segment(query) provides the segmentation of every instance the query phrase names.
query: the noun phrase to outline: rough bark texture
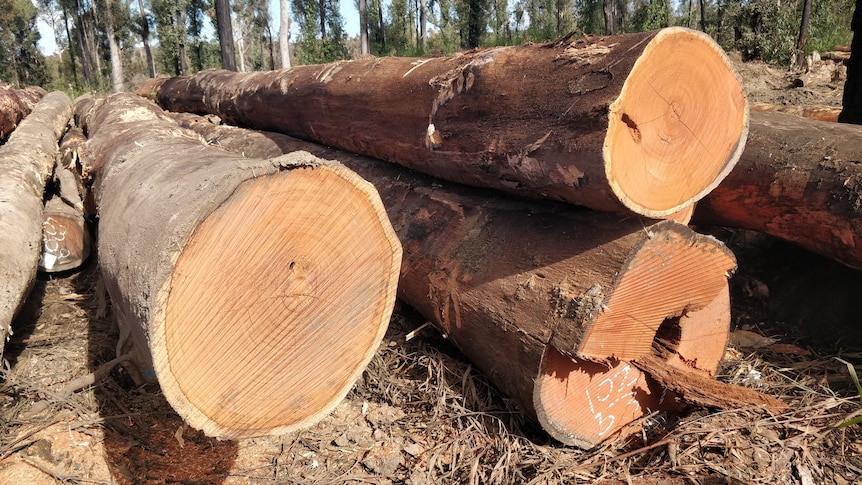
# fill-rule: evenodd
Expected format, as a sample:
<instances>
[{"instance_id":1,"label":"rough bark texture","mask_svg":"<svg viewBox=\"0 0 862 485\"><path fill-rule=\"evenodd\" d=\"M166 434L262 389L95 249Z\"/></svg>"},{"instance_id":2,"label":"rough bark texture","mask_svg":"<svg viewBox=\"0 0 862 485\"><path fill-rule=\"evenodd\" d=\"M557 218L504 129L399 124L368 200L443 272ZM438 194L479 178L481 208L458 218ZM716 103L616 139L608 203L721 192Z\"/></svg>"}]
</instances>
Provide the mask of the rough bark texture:
<instances>
[{"instance_id":1,"label":"rough bark texture","mask_svg":"<svg viewBox=\"0 0 862 485\"><path fill-rule=\"evenodd\" d=\"M747 128L747 104L738 79L722 50L707 35L677 27L656 32L606 37L583 37L551 44L515 46L472 51L452 57L419 59L399 58L371 58L276 71L238 74L220 70L149 82L137 92L154 97L168 110L216 114L232 124L279 132L406 166L450 181L505 190L520 195L560 200L607 211L633 211L652 217L663 217L686 208L716 185L733 166L744 145Z\"/></svg>"},{"instance_id":2,"label":"rough bark texture","mask_svg":"<svg viewBox=\"0 0 862 485\"><path fill-rule=\"evenodd\" d=\"M203 144L198 135L177 126L150 102L134 96L114 95L83 115L93 157L102 160L93 185L100 219L98 257L123 337L131 337L146 378L157 378L168 401L189 424L215 437L234 438L287 432L317 422L343 398L370 360L386 330L394 301L401 250L374 188L342 166L301 152L273 159L246 159Z\"/></svg>"},{"instance_id":3,"label":"rough bark texture","mask_svg":"<svg viewBox=\"0 0 862 485\"><path fill-rule=\"evenodd\" d=\"M23 121L0 149L0 256L0 340L0 362L5 343L11 332L11 322L32 287L36 274L42 238L42 224L43 196L45 185L52 171L58 141L71 116L71 102L65 94L57 92L47 95Z\"/></svg>"},{"instance_id":4,"label":"rough bark texture","mask_svg":"<svg viewBox=\"0 0 862 485\"><path fill-rule=\"evenodd\" d=\"M251 156L270 156L290 150L310 150L319 156L340 160L376 186L405 250L398 296L438 326L497 386L510 395L553 436L566 443L588 448L625 428L648 410L676 408L673 398L662 401L661 389L625 360L652 354L652 339L668 318L677 323L674 341L677 357L667 359L670 366L697 369L707 377L714 373L726 345L729 322L729 303L726 276L734 267L734 257L716 240L695 234L686 227L671 221L658 223L571 208L563 205L513 201L491 193L444 183L386 163L329 149L282 135L217 126L195 115L174 114L181 124L192 128L213 144ZM604 404L618 403L611 419L584 414L584 420L564 423L555 416L588 411L590 393L602 393L608 380L614 380L614 398ZM553 384L572 380L572 392L560 397ZM647 282L633 276L644 271ZM672 290L661 281L671 282Z\"/></svg>"},{"instance_id":5,"label":"rough bark texture","mask_svg":"<svg viewBox=\"0 0 862 485\"><path fill-rule=\"evenodd\" d=\"M0 81L0 141L5 140L23 118L29 114L35 105L44 96L45 91L40 88L30 87L32 88L17 89Z\"/></svg>"},{"instance_id":6,"label":"rough bark texture","mask_svg":"<svg viewBox=\"0 0 862 485\"><path fill-rule=\"evenodd\" d=\"M756 230L784 239L857 269L862 269L862 128L843 124L814 121L777 113L753 113L748 143L737 167L717 188L698 204L692 223L707 224Z\"/></svg>"}]
</instances>

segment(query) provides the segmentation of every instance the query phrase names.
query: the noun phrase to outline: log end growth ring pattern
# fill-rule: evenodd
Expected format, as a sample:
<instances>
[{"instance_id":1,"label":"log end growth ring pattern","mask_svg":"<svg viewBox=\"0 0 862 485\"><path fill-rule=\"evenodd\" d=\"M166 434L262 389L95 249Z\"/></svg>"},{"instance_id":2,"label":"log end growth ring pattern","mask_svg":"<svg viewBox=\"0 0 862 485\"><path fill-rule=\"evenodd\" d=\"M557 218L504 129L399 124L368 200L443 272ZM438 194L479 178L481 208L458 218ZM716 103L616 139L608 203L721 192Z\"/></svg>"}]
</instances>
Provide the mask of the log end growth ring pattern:
<instances>
[{"instance_id":1,"label":"log end growth ring pattern","mask_svg":"<svg viewBox=\"0 0 862 485\"><path fill-rule=\"evenodd\" d=\"M651 217L660 218L679 211L706 195L730 172L741 154L748 131L748 104L740 81L727 57L709 37L702 33L680 28L670 28L660 32L652 39L636 62L619 96L609 109L609 126L604 146L606 175L614 193L630 210Z\"/></svg>"},{"instance_id":2,"label":"log end growth ring pattern","mask_svg":"<svg viewBox=\"0 0 862 485\"><path fill-rule=\"evenodd\" d=\"M157 328L153 353L164 352L165 358L155 359L161 387L173 387L171 394L187 402L171 403L191 425L215 437L236 438L282 433L312 424L327 414L344 397L377 349L391 316L399 270L401 248L378 199L369 202L369 190L357 186L366 183L340 166L294 169L245 181L223 205L205 219L185 245L173 272L164 320ZM165 346L158 348L161 333Z\"/></svg>"}]
</instances>

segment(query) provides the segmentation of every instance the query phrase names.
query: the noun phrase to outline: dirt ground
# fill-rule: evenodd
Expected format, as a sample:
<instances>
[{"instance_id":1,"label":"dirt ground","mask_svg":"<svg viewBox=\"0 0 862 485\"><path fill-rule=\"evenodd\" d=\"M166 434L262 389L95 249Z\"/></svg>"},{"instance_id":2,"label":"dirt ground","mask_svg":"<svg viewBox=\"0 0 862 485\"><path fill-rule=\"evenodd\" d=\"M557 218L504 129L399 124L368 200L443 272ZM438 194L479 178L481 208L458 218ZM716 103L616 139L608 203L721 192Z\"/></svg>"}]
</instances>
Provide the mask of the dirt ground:
<instances>
[{"instance_id":1,"label":"dirt ground","mask_svg":"<svg viewBox=\"0 0 862 485\"><path fill-rule=\"evenodd\" d=\"M529 421L430 326L408 340L406 335L426 322L408 308L398 306L380 350L359 382L332 414L313 427L281 437L220 442L186 427L154 386L136 387L120 365L98 383L68 395L62 392L63 385L114 358L117 332L112 322L110 304L101 291L95 257L78 273L56 277L41 276L14 328L16 333L7 345L0 391L0 484L99 483L143 484L340 483L406 484L469 483L515 483L846 484L862 482L862 434L858 425L838 429L836 424L862 413L862 403L843 360L862 365L862 334L857 323L862 312L862 280L857 272L764 235L701 227L727 243L738 256L739 269L731 279L734 338L722 366L719 380L751 387L783 399L792 409L774 417L751 409L721 410L692 407L680 415L648 415L643 431L584 451L560 445ZM792 88L796 74L758 63L738 64L752 103L840 105L843 79L840 66L827 65L829 82Z\"/></svg>"}]
</instances>

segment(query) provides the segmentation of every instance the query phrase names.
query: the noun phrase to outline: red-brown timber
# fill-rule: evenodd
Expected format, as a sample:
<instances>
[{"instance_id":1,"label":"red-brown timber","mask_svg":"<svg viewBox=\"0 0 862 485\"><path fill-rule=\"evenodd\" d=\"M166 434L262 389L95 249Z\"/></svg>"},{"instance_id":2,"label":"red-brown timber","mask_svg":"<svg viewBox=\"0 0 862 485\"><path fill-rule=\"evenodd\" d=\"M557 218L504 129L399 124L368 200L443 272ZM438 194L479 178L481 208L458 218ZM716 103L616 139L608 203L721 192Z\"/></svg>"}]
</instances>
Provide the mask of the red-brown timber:
<instances>
[{"instance_id":1,"label":"red-brown timber","mask_svg":"<svg viewBox=\"0 0 862 485\"><path fill-rule=\"evenodd\" d=\"M537 198L551 198L601 210L640 214L658 219L684 210L714 187L731 170L744 146L748 121L747 102L740 83L723 51L705 34L679 27L653 32L604 37L580 36L549 43L474 50L447 58L368 58L265 72L242 73L220 70L204 71L194 75L150 80L137 93L152 97L165 109L180 112L212 113L235 125L274 131L399 164L447 180Z\"/></svg>"},{"instance_id":2,"label":"red-brown timber","mask_svg":"<svg viewBox=\"0 0 862 485\"><path fill-rule=\"evenodd\" d=\"M145 378L157 379L167 400L190 425L213 437L238 438L283 433L311 425L323 417L342 400L373 356L387 328L395 298L401 249L374 188L342 165L302 153L266 159L249 159L205 145L197 134L179 127L151 102L130 94L117 94L82 108L78 116L89 136L88 152L97 161L93 188L99 217L98 249L101 269L121 331L120 347L131 339Z\"/></svg>"}]
</instances>

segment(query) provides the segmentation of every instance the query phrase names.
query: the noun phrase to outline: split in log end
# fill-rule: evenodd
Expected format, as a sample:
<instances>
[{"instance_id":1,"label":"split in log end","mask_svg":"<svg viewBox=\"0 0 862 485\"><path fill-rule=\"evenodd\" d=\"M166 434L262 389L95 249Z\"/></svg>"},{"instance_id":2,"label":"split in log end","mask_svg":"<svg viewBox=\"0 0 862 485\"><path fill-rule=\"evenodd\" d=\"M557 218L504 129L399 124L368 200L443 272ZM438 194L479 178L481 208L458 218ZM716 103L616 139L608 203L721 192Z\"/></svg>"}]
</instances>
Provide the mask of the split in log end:
<instances>
[{"instance_id":1,"label":"split in log end","mask_svg":"<svg viewBox=\"0 0 862 485\"><path fill-rule=\"evenodd\" d=\"M744 147L748 129L748 104L740 81L729 60L718 45L704 33L682 28L669 28L661 31L654 37L636 62L618 98L609 108L609 125L604 144L606 176L616 196L630 209L647 217L661 218L679 211L706 195L732 170Z\"/></svg>"},{"instance_id":2,"label":"split in log end","mask_svg":"<svg viewBox=\"0 0 862 485\"><path fill-rule=\"evenodd\" d=\"M189 424L211 436L231 439L284 433L313 424L333 409L345 396L372 357L384 335L393 308L401 260L401 247L374 188L341 165L334 164L310 168L296 168L248 180L200 224L185 244L171 275L158 297L164 310L153 316L151 348L160 385L171 404Z\"/></svg>"}]
</instances>

